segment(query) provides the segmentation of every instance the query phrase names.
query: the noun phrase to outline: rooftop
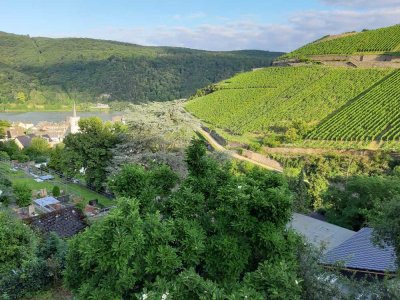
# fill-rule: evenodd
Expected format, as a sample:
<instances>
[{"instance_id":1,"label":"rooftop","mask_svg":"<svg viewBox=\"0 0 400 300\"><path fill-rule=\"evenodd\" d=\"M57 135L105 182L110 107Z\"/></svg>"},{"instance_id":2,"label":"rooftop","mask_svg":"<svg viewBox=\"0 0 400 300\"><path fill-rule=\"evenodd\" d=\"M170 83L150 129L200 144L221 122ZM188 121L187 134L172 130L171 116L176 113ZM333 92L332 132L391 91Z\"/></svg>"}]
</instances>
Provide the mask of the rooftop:
<instances>
[{"instance_id":1,"label":"rooftop","mask_svg":"<svg viewBox=\"0 0 400 300\"><path fill-rule=\"evenodd\" d=\"M396 255L393 247L386 245L384 248L374 244L372 240L373 230L372 228L363 228L358 232L347 240L337 247L329 251L320 262L326 265L333 265L343 263L343 267L350 269L361 270L383 273L386 272L396 272Z\"/></svg>"},{"instance_id":2,"label":"rooftop","mask_svg":"<svg viewBox=\"0 0 400 300\"><path fill-rule=\"evenodd\" d=\"M63 209L52 212L42 215L27 219L27 222L33 227L39 230L40 232L45 233L55 232L57 234L62 238L70 237L76 234L84 229L87 225L83 214L79 210L74 207L68 207Z\"/></svg>"},{"instance_id":3,"label":"rooftop","mask_svg":"<svg viewBox=\"0 0 400 300\"><path fill-rule=\"evenodd\" d=\"M295 230L296 232L305 237L308 242L314 245L319 248L323 247L324 251L326 252L338 246L351 237L356 234L356 232L316 219L311 217L296 213L294 213L291 221L288 226Z\"/></svg>"},{"instance_id":4,"label":"rooftop","mask_svg":"<svg viewBox=\"0 0 400 300\"><path fill-rule=\"evenodd\" d=\"M47 197L46 197L34 200L34 203L40 206L44 207L48 205L52 205L60 203L58 200L53 197L49 196Z\"/></svg>"}]
</instances>

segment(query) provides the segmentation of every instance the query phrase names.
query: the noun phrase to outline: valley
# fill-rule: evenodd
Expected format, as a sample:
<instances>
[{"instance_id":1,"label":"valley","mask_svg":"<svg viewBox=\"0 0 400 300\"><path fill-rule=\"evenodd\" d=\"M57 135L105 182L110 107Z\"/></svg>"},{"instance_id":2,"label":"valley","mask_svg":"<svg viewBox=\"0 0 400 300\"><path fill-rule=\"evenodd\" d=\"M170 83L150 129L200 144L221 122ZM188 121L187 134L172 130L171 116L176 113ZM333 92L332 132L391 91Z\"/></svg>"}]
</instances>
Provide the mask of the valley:
<instances>
[{"instance_id":1,"label":"valley","mask_svg":"<svg viewBox=\"0 0 400 300\"><path fill-rule=\"evenodd\" d=\"M0 193L0 299L47 300L57 299L216 300L307 300L400 299L400 24L383 28L325 36L288 53L256 50L210 51L176 47L148 46L99 39L34 37L0 32ZM228 23L229 31L215 36L222 28L199 20L216 20L201 14L167 16L160 10L156 15L177 24L188 22L197 29L169 28L180 35L177 41L169 31L167 37L179 46L190 36L202 41L200 30L207 30L209 43L217 43L216 36L233 49L240 49L238 44L229 44L239 26L241 46L251 40L278 39L272 34L262 34L269 26L260 26L250 35L248 29L253 23ZM292 39L285 26L273 27L278 34ZM157 28L157 38L165 34L162 26ZM145 35L147 30L135 30L133 35ZM237 4L225 3L226 11ZM147 11L136 16L150 18Z\"/></svg>"}]
</instances>

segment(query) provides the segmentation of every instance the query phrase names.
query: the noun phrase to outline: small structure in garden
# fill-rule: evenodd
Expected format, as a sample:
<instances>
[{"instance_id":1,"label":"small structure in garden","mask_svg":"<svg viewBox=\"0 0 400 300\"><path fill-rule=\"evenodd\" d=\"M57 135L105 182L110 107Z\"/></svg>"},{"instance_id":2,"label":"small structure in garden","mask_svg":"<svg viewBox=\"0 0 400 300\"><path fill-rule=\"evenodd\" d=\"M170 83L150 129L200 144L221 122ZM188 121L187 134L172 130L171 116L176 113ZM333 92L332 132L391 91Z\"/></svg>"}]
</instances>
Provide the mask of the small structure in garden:
<instances>
[{"instance_id":1,"label":"small structure in garden","mask_svg":"<svg viewBox=\"0 0 400 300\"><path fill-rule=\"evenodd\" d=\"M84 216L80 210L73 206L55 211L28 219L26 221L29 225L38 230L44 234L54 232L62 238L67 238L72 236L78 233L88 226Z\"/></svg>"},{"instance_id":2,"label":"small structure in garden","mask_svg":"<svg viewBox=\"0 0 400 300\"><path fill-rule=\"evenodd\" d=\"M58 210L62 208L60 201L53 197L50 196L42 198L38 199L37 199L33 201L35 206L35 208L44 213L47 213L52 212Z\"/></svg>"}]
</instances>

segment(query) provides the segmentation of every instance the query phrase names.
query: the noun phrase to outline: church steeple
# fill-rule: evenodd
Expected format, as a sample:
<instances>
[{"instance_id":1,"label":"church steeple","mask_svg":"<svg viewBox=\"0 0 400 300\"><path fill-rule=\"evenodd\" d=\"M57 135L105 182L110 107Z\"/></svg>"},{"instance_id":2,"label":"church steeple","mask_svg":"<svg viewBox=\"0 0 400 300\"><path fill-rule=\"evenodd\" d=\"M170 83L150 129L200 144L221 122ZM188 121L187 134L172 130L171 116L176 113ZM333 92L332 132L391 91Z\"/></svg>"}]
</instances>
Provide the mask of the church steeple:
<instances>
[{"instance_id":1,"label":"church steeple","mask_svg":"<svg viewBox=\"0 0 400 300\"><path fill-rule=\"evenodd\" d=\"M69 132L73 134L78 133L79 131L79 122L80 118L81 117L77 116L76 109L76 104L74 100L73 109L73 116L69 118Z\"/></svg>"},{"instance_id":2,"label":"church steeple","mask_svg":"<svg viewBox=\"0 0 400 300\"><path fill-rule=\"evenodd\" d=\"M73 109L73 117L76 117L77 116L76 111L76 104L74 100Z\"/></svg>"}]
</instances>

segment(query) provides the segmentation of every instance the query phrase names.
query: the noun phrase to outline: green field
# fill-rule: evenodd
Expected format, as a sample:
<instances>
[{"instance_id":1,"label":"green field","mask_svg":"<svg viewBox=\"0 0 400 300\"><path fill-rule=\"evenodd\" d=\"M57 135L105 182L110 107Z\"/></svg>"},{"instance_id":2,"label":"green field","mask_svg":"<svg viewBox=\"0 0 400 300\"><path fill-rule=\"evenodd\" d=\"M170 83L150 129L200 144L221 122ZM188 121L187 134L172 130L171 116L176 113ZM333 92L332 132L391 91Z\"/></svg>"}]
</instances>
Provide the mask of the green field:
<instances>
[{"instance_id":1,"label":"green field","mask_svg":"<svg viewBox=\"0 0 400 300\"><path fill-rule=\"evenodd\" d=\"M312 55L326 55L333 54L337 55L344 54L352 54L385 53L400 52L400 25L396 25L394 26L372 30L336 38L332 39L323 39L307 45L301 48L283 56L279 59L292 58L297 58L306 57Z\"/></svg>"},{"instance_id":2,"label":"green field","mask_svg":"<svg viewBox=\"0 0 400 300\"><path fill-rule=\"evenodd\" d=\"M6 174L9 179L14 183L25 183L33 190L47 189L50 194L55 185L59 186L61 190L65 190L66 194L71 194L77 197L81 197L83 206L90 200L97 199L102 206L106 207L114 205L114 202L106 197L90 190L77 184L69 183L64 183L61 179L57 177L53 181L40 182L36 182L33 177L30 176L19 170L17 171L11 171L9 165L5 163L0 163L0 172Z\"/></svg>"},{"instance_id":3,"label":"green field","mask_svg":"<svg viewBox=\"0 0 400 300\"><path fill-rule=\"evenodd\" d=\"M327 120L320 125L310 134L309 138L314 139L333 140L362 141L381 140L385 141L400 140L400 71L395 71L390 77L369 91L352 101L340 110L332 117Z\"/></svg>"},{"instance_id":4,"label":"green field","mask_svg":"<svg viewBox=\"0 0 400 300\"><path fill-rule=\"evenodd\" d=\"M186 108L194 115L207 123L219 128L238 134L250 133L264 133L277 127L284 127L297 120L303 120L312 125L318 123L358 95L392 72L390 69L360 69L338 68L319 66L303 66L286 68L276 67L240 74L228 80L220 82L217 86L217 91L203 97L196 98L186 104Z\"/></svg>"}]
</instances>

